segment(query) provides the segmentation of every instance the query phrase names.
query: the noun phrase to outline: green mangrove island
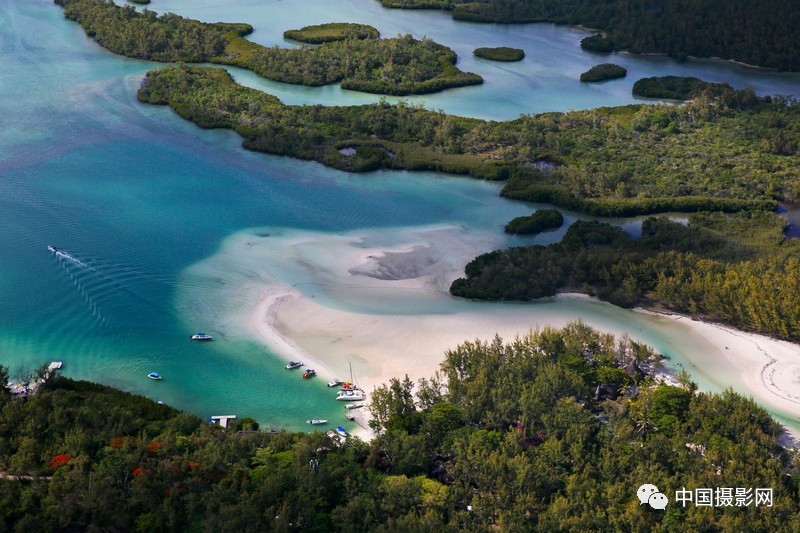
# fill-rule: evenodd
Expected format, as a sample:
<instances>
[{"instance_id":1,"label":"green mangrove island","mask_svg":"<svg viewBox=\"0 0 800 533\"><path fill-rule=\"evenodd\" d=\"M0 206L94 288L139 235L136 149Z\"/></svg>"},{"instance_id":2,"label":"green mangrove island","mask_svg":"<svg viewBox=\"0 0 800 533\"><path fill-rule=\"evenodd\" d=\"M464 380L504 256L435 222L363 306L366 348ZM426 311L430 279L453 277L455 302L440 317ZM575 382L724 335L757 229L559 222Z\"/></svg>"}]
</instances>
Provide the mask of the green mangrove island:
<instances>
[{"instance_id":1,"label":"green mangrove island","mask_svg":"<svg viewBox=\"0 0 800 533\"><path fill-rule=\"evenodd\" d=\"M627 75L627 70L619 65L607 63L597 65L580 75L580 82L597 82L614 79L622 78Z\"/></svg>"},{"instance_id":2,"label":"green mangrove island","mask_svg":"<svg viewBox=\"0 0 800 533\"><path fill-rule=\"evenodd\" d=\"M237 130L249 149L315 160L340 169L358 171L386 168L442 171L507 181L501 194L512 199L549 203L600 216L623 216L669 212L742 212L735 216L720 214L692 219L688 225L653 222L652 238L628 239L614 229L576 226L560 246L570 246L567 253L555 247L546 252L534 247L492 253L467 266L466 278L453 283L452 293L473 298L528 299L551 295L559 289L580 290L625 306L651 300L678 311L708 317L751 330L795 340L800 338L800 323L793 300L784 297L799 288L800 276L796 241L783 239L784 220L774 213L778 201L795 202L800 196L800 108L792 98L774 97L757 98L752 90L740 91L713 85L701 96L682 106L638 105L521 117L515 121L498 122L452 116L401 103L345 107L285 106L275 97L236 84L225 70L180 65L148 72L139 92L141 102L165 105L202 127L222 127ZM546 276L531 276L550 257L572 263L578 248L586 255L585 270L577 264L553 267ZM762 226L765 241L752 243L753 231Z\"/></svg>"},{"instance_id":3,"label":"green mangrove island","mask_svg":"<svg viewBox=\"0 0 800 533\"><path fill-rule=\"evenodd\" d=\"M457 57L453 51L428 39L417 40L409 35L388 39L350 39L325 43L319 46L290 49L260 46L243 38L254 30L248 24L204 23L168 13L160 16L148 10L138 11L130 6L118 6L110 0L54 0L64 8L64 16L80 24L89 36L109 50L128 57L166 62L207 62L243 67L267 78L282 82L314 86L341 82L341 88L365 92L394 95L422 94L482 83L482 78L476 74L462 72L455 65Z\"/></svg>"},{"instance_id":4,"label":"green mangrove island","mask_svg":"<svg viewBox=\"0 0 800 533\"><path fill-rule=\"evenodd\" d=\"M352 23L327 23L323 24L306 26L298 30L288 30L283 33L285 38L300 42L311 44L320 44L337 41L369 39L378 39L380 35L377 29L368 25Z\"/></svg>"},{"instance_id":5,"label":"green mangrove island","mask_svg":"<svg viewBox=\"0 0 800 533\"><path fill-rule=\"evenodd\" d=\"M800 529L798 453L778 445L782 429L760 406L729 390L722 394L703 393L682 374L677 387L661 384L652 377L659 360L648 346L598 332L577 321L561 329L538 330L514 341L467 342L447 352L438 373L429 379L396 378L374 390L370 409L378 436L368 443L352 438L341 440L322 433L261 432L253 419L240 419L226 430L149 399L91 383L53 376L32 396L19 400L0 387L0 528L18 531L386 531L683 530L732 529L767 531ZM636 490L643 480L652 481L670 498L684 486L772 487L772 507L710 507L670 505L665 512L654 512L637 501ZM0 378L8 379L8 370L0 365Z\"/></svg>"},{"instance_id":6,"label":"green mangrove island","mask_svg":"<svg viewBox=\"0 0 800 533\"><path fill-rule=\"evenodd\" d=\"M518 217L511 220L505 227L505 232L511 234L519 234L534 235L549 230L560 228L563 224L564 220L563 216L558 210L552 209L539 209L531 215Z\"/></svg>"},{"instance_id":7,"label":"green mangrove island","mask_svg":"<svg viewBox=\"0 0 800 533\"><path fill-rule=\"evenodd\" d=\"M689 0L666 2L653 2L649 0L610 0L599 2L592 0L379 0L384 7L419 9L440 9L451 11L454 19L475 22L508 23L541 22L576 25L603 30L609 43L602 48L629 51L635 53L664 53L681 60L689 56L733 60L752 65L788 71L800 71L800 45L797 30L800 25L800 5L796 2L751 2L747 0Z\"/></svg>"},{"instance_id":8,"label":"green mangrove island","mask_svg":"<svg viewBox=\"0 0 800 533\"><path fill-rule=\"evenodd\" d=\"M494 61L513 62L522 60L525 56L524 50L507 47L496 47L492 48L482 47L474 50L473 54L477 57Z\"/></svg>"},{"instance_id":9,"label":"green mangrove island","mask_svg":"<svg viewBox=\"0 0 800 533\"><path fill-rule=\"evenodd\" d=\"M581 40L580 45L582 49L592 52L602 54L609 54L615 50L610 40L606 37L600 34L595 34Z\"/></svg>"}]
</instances>

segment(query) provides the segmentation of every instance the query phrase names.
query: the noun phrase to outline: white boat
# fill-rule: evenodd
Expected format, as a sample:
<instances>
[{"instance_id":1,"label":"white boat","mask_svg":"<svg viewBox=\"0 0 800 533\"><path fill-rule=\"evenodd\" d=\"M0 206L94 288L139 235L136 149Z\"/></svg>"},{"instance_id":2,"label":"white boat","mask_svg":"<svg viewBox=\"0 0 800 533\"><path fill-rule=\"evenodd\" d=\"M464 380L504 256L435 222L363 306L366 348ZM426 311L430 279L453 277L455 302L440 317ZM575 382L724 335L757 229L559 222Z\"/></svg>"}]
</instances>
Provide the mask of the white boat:
<instances>
[{"instance_id":1,"label":"white boat","mask_svg":"<svg viewBox=\"0 0 800 533\"><path fill-rule=\"evenodd\" d=\"M156 372L152 372L148 374L148 378L155 380L160 380L163 378Z\"/></svg>"},{"instance_id":2,"label":"white boat","mask_svg":"<svg viewBox=\"0 0 800 533\"><path fill-rule=\"evenodd\" d=\"M349 436L348 432L341 426L337 426L335 432L340 436L346 438Z\"/></svg>"},{"instance_id":3,"label":"white boat","mask_svg":"<svg viewBox=\"0 0 800 533\"><path fill-rule=\"evenodd\" d=\"M336 387L341 385L345 382L339 378L334 378L333 380L328 383L328 387Z\"/></svg>"},{"instance_id":4,"label":"white boat","mask_svg":"<svg viewBox=\"0 0 800 533\"><path fill-rule=\"evenodd\" d=\"M293 369L301 367L303 365L303 361L291 361L284 367L287 369Z\"/></svg>"},{"instance_id":5,"label":"white boat","mask_svg":"<svg viewBox=\"0 0 800 533\"><path fill-rule=\"evenodd\" d=\"M58 249L55 247L51 245L48 245L47 247L48 251L49 251L54 254L58 252Z\"/></svg>"},{"instance_id":6,"label":"white boat","mask_svg":"<svg viewBox=\"0 0 800 533\"><path fill-rule=\"evenodd\" d=\"M313 425L322 425L327 424L328 420L326 419L310 419L312 420L307 420L307 423Z\"/></svg>"},{"instance_id":7,"label":"white boat","mask_svg":"<svg viewBox=\"0 0 800 533\"><path fill-rule=\"evenodd\" d=\"M366 405L363 403L355 403L353 404L349 404L345 406L345 409L348 410L358 409L363 407Z\"/></svg>"},{"instance_id":8,"label":"white boat","mask_svg":"<svg viewBox=\"0 0 800 533\"><path fill-rule=\"evenodd\" d=\"M360 390L343 390L338 392L336 400L343 401L361 401L365 400L365 393Z\"/></svg>"},{"instance_id":9,"label":"white boat","mask_svg":"<svg viewBox=\"0 0 800 533\"><path fill-rule=\"evenodd\" d=\"M210 341L214 339L211 335L200 332L190 336L190 340L199 341Z\"/></svg>"}]
</instances>

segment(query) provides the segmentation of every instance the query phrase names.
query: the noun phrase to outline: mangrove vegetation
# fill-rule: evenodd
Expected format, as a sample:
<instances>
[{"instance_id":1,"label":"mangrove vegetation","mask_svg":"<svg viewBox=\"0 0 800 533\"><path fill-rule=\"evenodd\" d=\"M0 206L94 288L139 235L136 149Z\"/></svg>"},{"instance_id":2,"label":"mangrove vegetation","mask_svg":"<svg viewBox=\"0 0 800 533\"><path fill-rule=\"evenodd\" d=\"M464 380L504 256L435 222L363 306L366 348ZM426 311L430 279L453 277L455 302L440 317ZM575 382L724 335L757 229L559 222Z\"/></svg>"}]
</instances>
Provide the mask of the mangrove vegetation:
<instances>
[{"instance_id":1,"label":"mangrove vegetation","mask_svg":"<svg viewBox=\"0 0 800 533\"><path fill-rule=\"evenodd\" d=\"M431 93L450 88L479 84L483 81L479 75L460 71L456 66L456 54L451 50L428 39L418 40L409 35L389 39L357 38L329 42L315 47L290 48L264 47L243 38L253 31L248 24L203 23L168 13L160 16L148 10L138 11L131 6L118 6L110 0L55 0L64 10L66 17L79 23L90 37L112 52L129 57L166 62L207 62L238 66L273 80L289 83L317 86L341 82L342 88L365 92L396 95ZM347 31L370 33L368 25ZM313 30L306 30L305 35L314 34Z\"/></svg>"},{"instance_id":2,"label":"mangrove vegetation","mask_svg":"<svg viewBox=\"0 0 800 533\"><path fill-rule=\"evenodd\" d=\"M615 64L605 63L594 66L580 75L580 82L597 82L625 77L627 74L627 69Z\"/></svg>"},{"instance_id":3,"label":"mangrove vegetation","mask_svg":"<svg viewBox=\"0 0 800 533\"><path fill-rule=\"evenodd\" d=\"M474 50L473 54L477 57L494 61L509 62L521 61L525 56L524 50L508 47L496 47L492 48L482 47Z\"/></svg>"},{"instance_id":4,"label":"mangrove vegetation","mask_svg":"<svg viewBox=\"0 0 800 533\"><path fill-rule=\"evenodd\" d=\"M531 215L518 217L511 220L505 227L505 232L511 234L517 234L534 235L545 231L559 228L563 225L564 219L562 214L557 209L539 209Z\"/></svg>"},{"instance_id":5,"label":"mangrove vegetation","mask_svg":"<svg viewBox=\"0 0 800 533\"><path fill-rule=\"evenodd\" d=\"M306 26L298 30L288 30L283 33L285 38L300 42L311 44L321 44L329 42L349 40L376 39L380 36L378 30L371 26L362 24L350 23L326 23L322 24Z\"/></svg>"}]
</instances>

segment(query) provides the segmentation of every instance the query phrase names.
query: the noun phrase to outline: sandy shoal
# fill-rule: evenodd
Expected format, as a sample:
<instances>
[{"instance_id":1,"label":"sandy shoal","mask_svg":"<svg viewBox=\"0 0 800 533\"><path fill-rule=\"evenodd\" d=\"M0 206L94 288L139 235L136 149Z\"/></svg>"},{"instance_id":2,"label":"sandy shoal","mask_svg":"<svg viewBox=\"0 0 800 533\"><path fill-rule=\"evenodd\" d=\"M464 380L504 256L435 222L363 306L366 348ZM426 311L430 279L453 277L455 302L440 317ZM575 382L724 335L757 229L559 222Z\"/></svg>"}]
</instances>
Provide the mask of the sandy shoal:
<instances>
[{"instance_id":1,"label":"sandy shoal","mask_svg":"<svg viewBox=\"0 0 800 533\"><path fill-rule=\"evenodd\" d=\"M302 271L304 283L288 283L279 278L251 287L253 304L245 316L249 332L287 360L302 359L307 366L313 365L323 379L338 377L348 379L351 363L356 382L369 393L376 386L407 374L413 380L433 375L447 351L468 340L489 340L498 335L507 341L544 326L561 327L577 319L575 295L559 296L557 304L530 305L469 302L453 298L446 291L453 279L463 274L464 264L476 254L475 243L464 243L463 233L446 228L436 228L387 246L348 236L338 241L305 236L291 243L292 254L280 251L280 258L291 257L291 269ZM618 334L629 332L634 339L647 341L647 329L660 332L680 352L676 359L704 389L717 392L730 387L776 413L797 433L800 410L800 346L677 315L655 313L640 309L633 313L599 303L585 320L592 327Z\"/></svg>"}]
</instances>

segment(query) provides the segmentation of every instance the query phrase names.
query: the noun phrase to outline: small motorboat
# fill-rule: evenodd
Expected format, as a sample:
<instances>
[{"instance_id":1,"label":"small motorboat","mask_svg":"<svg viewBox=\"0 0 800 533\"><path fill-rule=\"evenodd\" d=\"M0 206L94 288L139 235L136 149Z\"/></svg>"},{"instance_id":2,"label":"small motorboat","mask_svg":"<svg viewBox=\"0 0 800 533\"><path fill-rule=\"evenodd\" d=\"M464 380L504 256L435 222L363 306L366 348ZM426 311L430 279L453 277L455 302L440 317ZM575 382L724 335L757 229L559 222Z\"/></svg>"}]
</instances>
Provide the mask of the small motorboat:
<instances>
[{"instance_id":1,"label":"small motorboat","mask_svg":"<svg viewBox=\"0 0 800 533\"><path fill-rule=\"evenodd\" d=\"M338 378L334 378L333 380L328 383L328 387L336 387L341 385L345 382L344 381Z\"/></svg>"},{"instance_id":2,"label":"small motorboat","mask_svg":"<svg viewBox=\"0 0 800 533\"><path fill-rule=\"evenodd\" d=\"M47 247L48 251L49 251L54 254L58 252L58 249L55 247L51 245L48 245Z\"/></svg>"},{"instance_id":3,"label":"small motorboat","mask_svg":"<svg viewBox=\"0 0 800 533\"><path fill-rule=\"evenodd\" d=\"M312 420L307 420L307 423L313 425L322 425L327 424L328 420L326 419L310 419Z\"/></svg>"},{"instance_id":4,"label":"small motorboat","mask_svg":"<svg viewBox=\"0 0 800 533\"><path fill-rule=\"evenodd\" d=\"M214 340L212 336L208 334L200 332L197 333L190 336L190 340L197 341L209 341Z\"/></svg>"},{"instance_id":5,"label":"small motorboat","mask_svg":"<svg viewBox=\"0 0 800 533\"><path fill-rule=\"evenodd\" d=\"M287 369L293 369L301 367L303 365L303 361L291 361L284 367Z\"/></svg>"},{"instance_id":6,"label":"small motorboat","mask_svg":"<svg viewBox=\"0 0 800 533\"><path fill-rule=\"evenodd\" d=\"M155 380L162 380L162 377L156 372L152 372L148 374L148 378Z\"/></svg>"},{"instance_id":7,"label":"small motorboat","mask_svg":"<svg viewBox=\"0 0 800 533\"><path fill-rule=\"evenodd\" d=\"M313 369L309 368L302 374L302 378L305 379L311 378L315 376L316 376L316 371Z\"/></svg>"},{"instance_id":8,"label":"small motorboat","mask_svg":"<svg viewBox=\"0 0 800 533\"><path fill-rule=\"evenodd\" d=\"M340 436L346 438L349 436L348 432L341 426L337 426L335 432Z\"/></svg>"},{"instance_id":9,"label":"small motorboat","mask_svg":"<svg viewBox=\"0 0 800 533\"><path fill-rule=\"evenodd\" d=\"M347 410L352 410L361 408L365 406L366 405L362 402L358 402L360 403L349 404L345 406L346 411Z\"/></svg>"}]
</instances>

